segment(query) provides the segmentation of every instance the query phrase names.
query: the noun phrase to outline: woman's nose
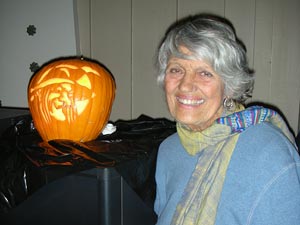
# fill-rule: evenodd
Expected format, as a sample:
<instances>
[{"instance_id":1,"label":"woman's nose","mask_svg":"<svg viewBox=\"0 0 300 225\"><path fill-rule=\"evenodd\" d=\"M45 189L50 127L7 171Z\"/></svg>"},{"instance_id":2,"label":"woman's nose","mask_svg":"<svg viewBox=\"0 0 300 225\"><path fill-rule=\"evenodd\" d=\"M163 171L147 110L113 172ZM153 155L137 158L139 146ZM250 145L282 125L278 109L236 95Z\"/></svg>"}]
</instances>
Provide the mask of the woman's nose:
<instances>
[{"instance_id":1,"label":"woman's nose","mask_svg":"<svg viewBox=\"0 0 300 225\"><path fill-rule=\"evenodd\" d=\"M189 92L194 91L196 87L194 78L193 74L185 74L183 78L181 80L179 85L179 89L184 92Z\"/></svg>"}]
</instances>

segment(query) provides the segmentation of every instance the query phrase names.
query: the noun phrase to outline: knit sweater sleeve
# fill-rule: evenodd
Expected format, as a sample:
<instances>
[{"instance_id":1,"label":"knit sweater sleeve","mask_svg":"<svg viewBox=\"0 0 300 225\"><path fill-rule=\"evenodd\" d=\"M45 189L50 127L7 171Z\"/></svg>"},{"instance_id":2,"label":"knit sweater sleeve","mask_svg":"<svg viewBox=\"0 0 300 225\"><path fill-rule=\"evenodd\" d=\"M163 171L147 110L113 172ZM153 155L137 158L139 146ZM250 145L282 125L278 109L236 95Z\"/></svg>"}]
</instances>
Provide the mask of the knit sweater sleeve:
<instances>
[{"instance_id":1,"label":"knit sweater sleeve","mask_svg":"<svg viewBox=\"0 0 300 225\"><path fill-rule=\"evenodd\" d=\"M163 154L161 149L158 153L155 178L156 182L156 197L155 201L154 208L155 211L158 216L160 215L164 205L166 204L166 199L165 180L165 176L166 172L164 172L164 160L162 154Z\"/></svg>"},{"instance_id":2,"label":"knit sweater sleeve","mask_svg":"<svg viewBox=\"0 0 300 225\"><path fill-rule=\"evenodd\" d=\"M300 168L300 163L290 163L284 167L277 173L267 182L266 182L261 191L254 199L253 203L248 215L246 225L251 225L249 224L258 225L270 225L268 224L277 225L300 225L300 173L299 175Z\"/></svg>"}]
</instances>

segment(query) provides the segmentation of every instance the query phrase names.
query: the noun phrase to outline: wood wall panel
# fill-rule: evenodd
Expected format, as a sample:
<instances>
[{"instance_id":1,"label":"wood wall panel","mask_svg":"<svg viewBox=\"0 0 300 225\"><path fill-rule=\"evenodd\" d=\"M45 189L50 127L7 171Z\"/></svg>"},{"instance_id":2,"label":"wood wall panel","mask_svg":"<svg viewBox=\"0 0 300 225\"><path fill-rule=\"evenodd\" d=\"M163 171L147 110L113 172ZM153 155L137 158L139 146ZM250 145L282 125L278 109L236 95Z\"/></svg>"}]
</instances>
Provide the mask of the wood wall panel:
<instances>
[{"instance_id":1,"label":"wood wall panel","mask_svg":"<svg viewBox=\"0 0 300 225\"><path fill-rule=\"evenodd\" d=\"M77 24L77 30L76 37L78 52L78 54L87 57L91 57L91 27L90 19L91 17L91 0L77 0L79 1L74 1L75 7L74 5L75 21Z\"/></svg>"},{"instance_id":2,"label":"wood wall panel","mask_svg":"<svg viewBox=\"0 0 300 225\"><path fill-rule=\"evenodd\" d=\"M233 25L240 40L242 41L246 48L250 66L253 67L253 55L255 38L254 40L255 32L255 13L256 7L255 0L225 0L225 16Z\"/></svg>"},{"instance_id":3,"label":"wood wall panel","mask_svg":"<svg viewBox=\"0 0 300 225\"><path fill-rule=\"evenodd\" d=\"M101 61L109 67L117 79L117 97L113 107L112 120L120 119L133 119L142 114L157 117L169 117L164 100L163 93L156 85L154 64L154 56L158 45L168 26L177 20L185 16L202 12L208 12L224 16L230 20L234 26L238 36L246 46L250 65L256 72L256 79L254 93L251 102L267 103L279 109L283 114L294 131L298 133L300 96L300 71L299 67L300 49L300 28L299 24L300 18L300 0L278 0L155 0L151 1L143 0L89 0L86 4L90 1L91 41L90 45L91 56Z\"/></svg>"},{"instance_id":4,"label":"wood wall panel","mask_svg":"<svg viewBox=\"0 0 300 225\"><path fill-rule=\"evenodd\" d=\"M300 9L300 1L296 0L287 0L283 5L281 0L275 0L273 8L273 33L272 44L273 42L272 51L272 73L270 89L270 102L281 110L284 115L288 120L294 131L297 131L298 111L299 110L298 106L300 98L300 69L299 65L300 57L300 25L299 27L300 17L299 13Z\"/></svg>"},{"instance_id":5,"label":"wood wall panel","mask_svg":"<svg viewBox=\"0 0 300 225\"><path fill-rule=\"evenodd\" d=\"M131 68L132 60L132 45L131 8L131 0L91 0L91 57L100 61L110 69L116 80L117 89L116 98L113 107L111 117L113 119L119 118L130 119L132 114L132 108L131 110L132 100L131 94L132 90L132 72Z\"/></svg>"},{"instance_id":6,"label":"wood wall panel","mask_svg":"<svg viewBox=\"0 0 300 225\"><path fill-rule=\"evenodd\" d=\"M252 101L269 102L271 99L270 93L270 89L272 73L272 50L273 42L272 44L273 26L273 6L269 0L261 0L256 3L255 36L254 60L255 76L255 87L252 99Z\"/></svg>"},{"instance_id":7,"label":"wood wall panel","mask_svg":"<svg viewBox=\"0 0 300 225\"><path fill-rule=\"evenodd\" d=\"M205 0L178 0L178 18L181 18L190 15L201 13L210 13L219 15L224 16L224 0L209 0L211 1Z\"/></svg>"},{"instance_id":8,"label":"wood wall panel","mask_svg":"<svg viewBox=\"0 0 300 225\"><path fill-rule=\"evenodd\" d=\"M132 117L135 118L142 114L146 114L155 117L158 115L161 117L168 117L169 115L165 102L164 93L161 88L159 88L156 82L156 72L154 68L154 59L157 48L168 26L176 20L176 1L172 0L167 0L163 1L159 0L154 0L150 1L146 0L133 0L132 9L132 74L133 78L132 83Z\"/></svg>"}]
</instances>

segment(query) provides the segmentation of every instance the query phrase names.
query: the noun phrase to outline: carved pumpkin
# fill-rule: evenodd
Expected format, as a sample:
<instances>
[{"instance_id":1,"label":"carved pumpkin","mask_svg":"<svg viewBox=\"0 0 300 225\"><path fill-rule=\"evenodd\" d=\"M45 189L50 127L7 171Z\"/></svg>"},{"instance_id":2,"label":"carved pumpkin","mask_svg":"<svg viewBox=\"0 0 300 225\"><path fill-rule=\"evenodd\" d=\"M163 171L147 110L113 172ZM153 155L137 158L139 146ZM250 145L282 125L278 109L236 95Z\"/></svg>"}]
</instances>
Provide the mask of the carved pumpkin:
<instances>
[{"instance_id":1,"label":"carved pumpkin","mask_svg":"<svg viewBox=\"0 0 300 225\"><path fill-rule=\"evenodd\" d=\"M101 132L108 121L115 96L115 82L111 74L98 62L86 59L74 58L64 58L55 60L46 64L35 73L29 83L28 90L28 103L35 127L44 141L56 139L65 139L83 142L94 140Z\"/></svg>"}]
</instances>

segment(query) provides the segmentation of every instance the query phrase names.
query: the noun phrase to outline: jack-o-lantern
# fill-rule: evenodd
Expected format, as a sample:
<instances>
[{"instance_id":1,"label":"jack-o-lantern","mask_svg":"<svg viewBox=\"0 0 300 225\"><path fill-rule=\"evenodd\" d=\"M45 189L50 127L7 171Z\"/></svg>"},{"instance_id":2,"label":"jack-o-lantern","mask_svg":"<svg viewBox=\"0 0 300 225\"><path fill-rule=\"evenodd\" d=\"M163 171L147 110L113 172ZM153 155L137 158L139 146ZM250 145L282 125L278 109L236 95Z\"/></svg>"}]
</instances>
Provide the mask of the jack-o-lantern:
<instances>
[{"instance_id":1,"label":"jack-o-lantern","mask_svg":"<svg viewBox=\"0 0 300 225\"><path fill-rule=\"evenodd\" d=\"M65 139L83 142L94 140L101 132L108 121L115 96L115 82L111 74L99 63L93 60L78 58L63 58L54 60L41 67L33 76L29 83L28 90L28 103L35 127L44 141L59 139Z\"/></svg>"}]
</instances>

